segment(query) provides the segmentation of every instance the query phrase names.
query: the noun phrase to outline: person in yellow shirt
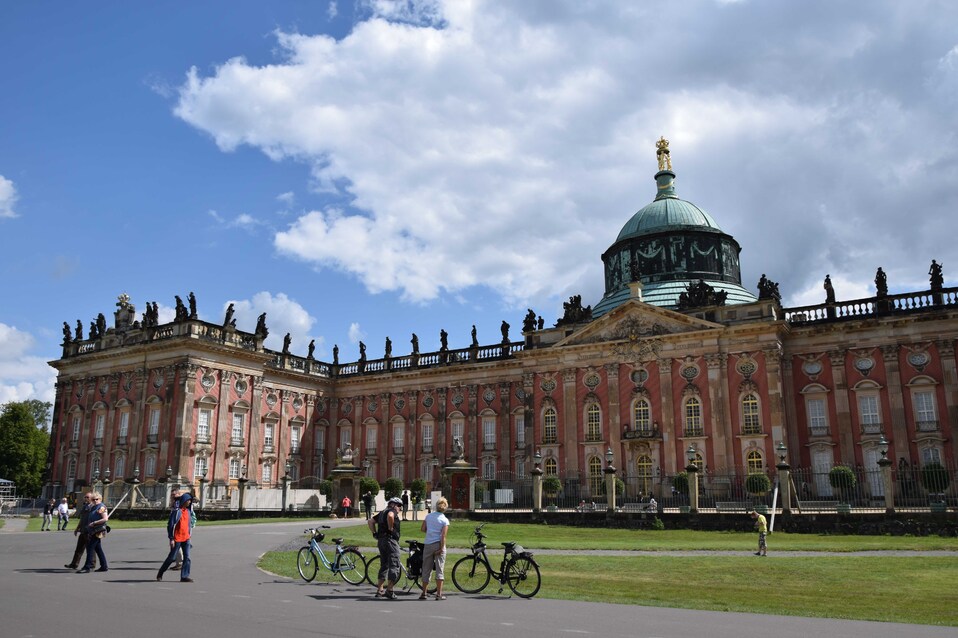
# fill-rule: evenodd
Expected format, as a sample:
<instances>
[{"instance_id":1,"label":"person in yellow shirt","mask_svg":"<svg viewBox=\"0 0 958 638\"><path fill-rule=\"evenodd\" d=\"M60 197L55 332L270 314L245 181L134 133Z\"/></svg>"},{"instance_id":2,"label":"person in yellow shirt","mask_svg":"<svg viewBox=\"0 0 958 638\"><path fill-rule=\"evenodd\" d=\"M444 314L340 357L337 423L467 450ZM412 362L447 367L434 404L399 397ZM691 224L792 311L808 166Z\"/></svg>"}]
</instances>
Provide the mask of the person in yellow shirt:
<instances>
[{"instance_id":1,"label":"person in yellow shirt","mask_svg":"<svg viewBox=\"0 0 958 638\"><path fill-rule=\"evenodd\" d=\"M758 547L759 551L754 554L757 556L767 556L767 522L765 516L753 510L750 514L755 522L754 524L759 534Z\"/></svg>"}]
</instances>

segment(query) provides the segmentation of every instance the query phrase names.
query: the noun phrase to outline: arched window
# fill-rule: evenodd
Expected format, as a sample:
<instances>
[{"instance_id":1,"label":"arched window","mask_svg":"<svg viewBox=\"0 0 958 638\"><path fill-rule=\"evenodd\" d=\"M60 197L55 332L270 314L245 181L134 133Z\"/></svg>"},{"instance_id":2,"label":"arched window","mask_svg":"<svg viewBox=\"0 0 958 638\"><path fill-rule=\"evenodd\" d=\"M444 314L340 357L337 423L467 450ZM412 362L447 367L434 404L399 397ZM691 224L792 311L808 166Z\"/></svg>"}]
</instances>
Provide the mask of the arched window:
<instances>
[{"instance_id":1,"label":"arched window","mask_svg":"<svg viewBox=\"0 0 958 638\"><path fill-rule=\"evenodd\" d=\"M652 489L653 469L653 462L651 457L647 455L642 455L636 461L636 471L638 479L638 488L641 495L645 495L650 494Z\"/></svg>"},{"instance_id":2,"label":"arched window","mask_svg":"<svg viewBox=\"0 0 958 638\"><path fill-rule=\"evenodd\" d=\"M643 398L635 401L633 405L633 427L637 432L648 435L652 432L651 409L649 402Z\"/></svg>"},{"instance_id":3,"label":"arched window","mask_svg":"<svg viewBox=\"0 0 958 638\"><path fill-rule=\"evenodd\" d=\"M602 466L602 462L599 457L593 456L589 458L588 464L590 493L593 495L597 495L601 494L601 489L603 477Z\"/></svg>"},{"instance_id":4,"label":"arched window","mask_svg":"<svg viewBox=\"0 0 958 638\"><path fill-rule=\"evenodd\" d=\"M272 471L273 467L271 463L268 462L263 464L262 469L262 481L266 486L272 483L273 472Z\"/></svg>"},{"instance_id":5,"label":"arched window","mask_svg":"<svg viewBox=\"0 0 958 638\"><path fill-rule=\"evenodd\" d=\"M120 480L125 477L125 465L126 457L121 455L115 459L114 464L114 480Z\"/></svg>"},{"instance_id":6,"label":"arched window","mask_svg":"<svg viewBox=\"0 0 958 638\"><path fill-rule=\"evenodd\" d=\"M76 478L77 468L77 460L75 457L71 457L68 463L67 478L71 480Z\"/></svg>"},{"instance_id":7,"label":"arched window","mask_svg":"<svg viewBox=\"0 0 958 638\"><path fill-rule=\"evenodd\" d=\"M495 478L496 470L496 463L494 459L487 459L483 461L483 479L491 480Z\"/></svg>"},{"instance_id":8,"label":"arched window","mask_svg":"<svg viewBox=\"0 0 958 638\"><path fill-rule=\"evenodd\" d=\"M398 479L403 480L404 476L404 470L402 461L397 461L392 464L391 472L391 476Z\"/></svg>"},{"instance_id":9,"label":"arched window","mask_svg":"<svg viewBox=\"0 0 958 638\"><path fill-rule=\"evenodd\" d=\"M555 409L549 406L543 413L543 444L553 444L557 442L557 414Z\"/></svg>"},{"instance_id":10,"label":"arched window","mask_svg":"<svg viewBox=\"0 0 958 638\"><path fill-rule=\"evenodd\" d=\"M743 396L741 401L742 417L742 433L746 435L754 435L761 434L761 426L758 397L753 393L748 393Z\"/></svg>"},{"instance_id":11,"label":"arched window","mask_svg":"<svg viewBox=\"0 0 958 638\"><path fill-rule=\"evenodd\" d=\"M557 463L556 459L552 458L548 458L545 462L544 467L544 471L545 475L556 476L558 472Z\"/></svg>"},{"instance_id":12,"label":"arched window","mask_svg":"<svg viewBox=\"0 0 958 638\"><path fill-rule=\"evenodd\" d=\"M748 474L761 473L764 471L764 461L762 453L757 450L750 450L746 456L746 469Z\"/></svg>"},{"instance_id":13,"label":"arched window","mask_svg":"<svg viewBox=\"0 0 958 638\"><path fill-rule=\"evenodd\" d=\"M703 436L701 408L701 403L697 397L689 397L685 403L685 429L684 436L691 437Z\"/></svg>"},{"instance_id":14,"label":"arched window","mask_svg":"<svg viewBox=\"0 0 958 638\"><path fill-rule=\"evenodd\" d=\"M586 419L587 425L586 440L594 442L602 440L601 425L601 410L597 403L592 403L587 409Z\"/></svg>"}]
</instances>

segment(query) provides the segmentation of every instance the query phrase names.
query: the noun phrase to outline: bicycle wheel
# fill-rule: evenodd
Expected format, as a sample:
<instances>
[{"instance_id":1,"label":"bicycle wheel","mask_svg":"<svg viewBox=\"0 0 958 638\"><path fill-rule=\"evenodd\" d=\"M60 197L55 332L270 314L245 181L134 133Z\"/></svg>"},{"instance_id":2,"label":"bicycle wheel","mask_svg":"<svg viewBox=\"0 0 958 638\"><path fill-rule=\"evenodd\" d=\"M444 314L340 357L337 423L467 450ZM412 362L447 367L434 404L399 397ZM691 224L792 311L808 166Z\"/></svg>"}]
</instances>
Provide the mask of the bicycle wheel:
<instances>
[{"instance_id":1,"label":"bicycle wheel","mask_svg":"<svg viewBox=\"0 0 958 638\"><path fill-rule=\"evenodd\" d=\"M431 580L428 587L427 592L429 595L436 594L437 588L435 577L435 572L433 572ZM415 577L417 578L412 579L412 583L418 591L422 591L422 587L420 577Z\"/></svg>"},{"instance_id":2,"label":"bicycle wheel","mask_svg":"<svg viewBox=\"0 0 958 638\"><path fill-rule=\"evenodd\" d=\"M462 557L454 566L452 572L452 580L457 589L465 593L477 593L483 590L487 585L490 579L490 574L489 569L485 562L474 555Z\"/></svg>"},{"instance_id":3,"label":"bicycle wheel","mask_svg":"<svg viewBox=\"0 0 958 638\"><path fill-rule=\"evenodd\" d=\"M318 558L309 546L300 549L297 556L297 566L300 576L307 582L311 582L315 577L317 572Z\"/></svg>"},{"instance_id":4,"label":"bicycle wheel","mask_svg":"<svg viewBox=\"0 0 958 638\"><path fill-rule=\"evenodd\" d=\"M344 549L342 554L338 557L337 565L340 576L347 582L353 585L360 585L366 580L366 563L361 553L354 549Z\"/></svg>"},{"instance_id":5,"label":"bicycle wheel","mask_svg":"<svg viewBox=\"0 0 958 638\"><path fill-rule=\"evenodd\" d=\"M511 589L518 597L531 598L539 591L541 584L541 576L537 565L531 558L524 556L519 556L511 559L506 568L505 578Z\"/></svg>"},{"instance_id":6,"label":"bicycle wheel","mask_svg":"<svg viewBox=\"0 0 958 638\"><path fill-rule=\"evenodd\" d=\"M378 576L381 564L379 554L366 561L365 574L365 578L368 583L375 586L378 582Z\"/></svg>"}]
</instances>

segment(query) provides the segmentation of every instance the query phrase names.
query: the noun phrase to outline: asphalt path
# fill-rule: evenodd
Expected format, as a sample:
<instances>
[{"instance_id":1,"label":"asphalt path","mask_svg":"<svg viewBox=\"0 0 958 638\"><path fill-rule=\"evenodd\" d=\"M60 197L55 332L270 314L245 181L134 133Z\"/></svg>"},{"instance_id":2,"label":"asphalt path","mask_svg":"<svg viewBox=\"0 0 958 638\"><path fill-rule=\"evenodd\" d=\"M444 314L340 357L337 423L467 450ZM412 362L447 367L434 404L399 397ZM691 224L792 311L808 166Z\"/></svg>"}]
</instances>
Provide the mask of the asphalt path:
<instances>
[{"instance_id":1,"label":"asphalt path","mask_svg":"<svg viewBox=\"0 0 958 638\"><path fill-rule=\"evenodd\" d=\"M805 638L813 635L834 638L958 637L956 628L675 609L540 599L527 600L501 595L463 595L449 583L447 601L419 601L414 593L395 601L376 599L371 585L356 587L341 582L310 584L269 575L255 568L256 559L265 551L294 544L308 522L197 527L193 536L193 583L179 583L177 572L168 572L161 583L154 579L169 546L162 528L113 531L103 542L111 571L78 575L62 566L73 556L74 536L68 532L31 533L10 531L0 534L0 634L5 638L79 636L153 638L201 635L205 638L332 636L355 638L401 638L426 635L473 638L595 636L606 638L676 638L703 634L711 638ZM328 521L334 527L356 521Z\"/></svg>"}]
</instances>

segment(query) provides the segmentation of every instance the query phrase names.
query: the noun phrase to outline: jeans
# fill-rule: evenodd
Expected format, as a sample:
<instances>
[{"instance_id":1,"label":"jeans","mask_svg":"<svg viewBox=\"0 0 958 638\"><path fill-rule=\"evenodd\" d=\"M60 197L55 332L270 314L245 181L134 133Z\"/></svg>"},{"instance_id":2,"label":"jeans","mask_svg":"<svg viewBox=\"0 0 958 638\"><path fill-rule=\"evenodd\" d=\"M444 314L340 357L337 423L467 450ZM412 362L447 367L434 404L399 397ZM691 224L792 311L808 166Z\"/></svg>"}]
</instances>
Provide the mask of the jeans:
<instances>
[{"instance_id":1,"label":"jeans","mask_svg":"<svg viewBox=\"0 0 958 638\"><path fill-rule=\"evenodd\" d=\"M175 542L159 571L157 576L161 577L174 561L178 552L182 551L183 560L182 567L180 574L180 579L184 580L190 577L191 563L190 551L191 547L190 540Z\"/></svg>"},{"instance_id":2,"label":"jeans","mask_svg":"<svg viewBox=\"0 0 958 638\"><path fill-rule=\"evenodd\" d=\"M86 561L82 569L92 569L94 565L93 557L95 553L100 565L100 569L107 570L108 566L106 558L102 548L102 539L93 534L89 534L88 537L86 552Z\"/></svg>"}]
</instances>

